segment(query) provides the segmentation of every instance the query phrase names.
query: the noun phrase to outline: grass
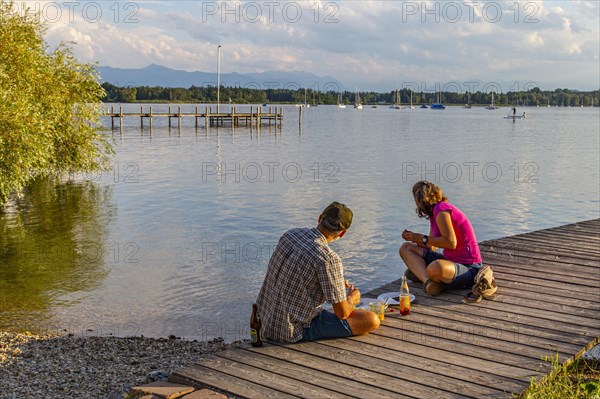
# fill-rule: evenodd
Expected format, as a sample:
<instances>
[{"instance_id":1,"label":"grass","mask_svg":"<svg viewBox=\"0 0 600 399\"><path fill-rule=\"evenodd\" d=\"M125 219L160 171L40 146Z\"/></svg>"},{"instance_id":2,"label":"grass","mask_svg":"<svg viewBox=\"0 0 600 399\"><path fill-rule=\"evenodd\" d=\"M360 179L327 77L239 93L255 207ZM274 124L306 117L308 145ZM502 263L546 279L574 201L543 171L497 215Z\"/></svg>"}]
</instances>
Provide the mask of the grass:
<instances>
[{"instance_id":1,"label":"grass","mask_svg":"<svg viewBox=\"0 0 600 399\"><path fill-rule=\"evenodd\" d=\"M525 392L515 397L519 399L600 399L600 361L596 360L592 361L580 359L566 366L562 366L558 359L558 355L547 357L541 359L552 364L552 370L548 378L538 381L534 378L531 379L530 385Z\"/></svg>"}]
</instances>

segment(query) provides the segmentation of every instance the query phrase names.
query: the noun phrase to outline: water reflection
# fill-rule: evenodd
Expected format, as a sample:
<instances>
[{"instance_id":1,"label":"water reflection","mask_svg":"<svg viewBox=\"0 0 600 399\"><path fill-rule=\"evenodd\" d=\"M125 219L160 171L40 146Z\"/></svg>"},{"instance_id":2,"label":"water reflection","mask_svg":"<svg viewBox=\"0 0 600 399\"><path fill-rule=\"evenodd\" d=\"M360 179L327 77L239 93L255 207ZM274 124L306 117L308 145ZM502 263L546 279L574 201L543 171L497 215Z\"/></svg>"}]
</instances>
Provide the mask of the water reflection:
<instances>
[{"instance_id":1,"label":"water reflection","mask_svg":"<svg viewBox=\"0 0 600 399\"><path fill-rule=\"evenodd\" d=\"M115 215L116 207L111 201L111 187L98 185L92 182L60 182L54 179L39 179L28 188L26 195L0 214L0 329L41 331L52 316L52 309L54 305L68 306L70 301L64 298L70 293L95 290L107 275L108 271L104 266L104 257L108 250L104 240L108 224Z\"/></svg>"}]
</instances>

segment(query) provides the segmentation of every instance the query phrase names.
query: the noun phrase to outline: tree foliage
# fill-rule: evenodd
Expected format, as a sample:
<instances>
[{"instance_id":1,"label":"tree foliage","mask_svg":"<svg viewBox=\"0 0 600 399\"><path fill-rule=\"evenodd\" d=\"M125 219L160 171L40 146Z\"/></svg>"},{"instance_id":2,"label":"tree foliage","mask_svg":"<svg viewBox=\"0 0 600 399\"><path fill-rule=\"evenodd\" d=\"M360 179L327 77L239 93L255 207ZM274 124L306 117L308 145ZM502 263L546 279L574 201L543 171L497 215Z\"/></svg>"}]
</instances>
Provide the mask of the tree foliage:
<instances>
[{"instance_id":1,"label":"tree foliage","mask_svg":"<svg viewBox=\"0 0 600 399\"><path fill-rule=\"evenodd\" d=\"M215 86L182 88L154 86L126 87L119 87L107 82L102 85L106 92L103 102L120 102L124 103L141 102L172 102L215 103L217 99L217 91ZM304 103L306 93L306 102L313 104L337 104L339 93L332 91L321 91L298 89L264 89L222 86L220 92L220 99L223 104L230 100L235 104L284 103ZM495 93L494 103L498 105L511 106L515 105L530 106L589 106L598 105L600 97L600 91L581 92L565 89L557 89L553 91L542 91L537 87L527 91L510 91L506 93ZM440 93L441 101L449 105L463 105L468 103L478 105L489 105L492 101L492 93L478 91L472 93L444 92ZM360 92L361 103L369 104L394 104L395 90L383 93L373 92ZM412 91L412 100L414 104L428 104L437 101L438 93L420 92ZM411 90L405 88L398 91L400 102L405 105L410 103ZM346 91L342 93L342 102L349 104L355 102L355 92Z\"/></svg>"},{"instance_id":2,"label":"tree foliage","mask_svg":"<svg viewBox=\"0 0 600 399\"><path fill-rule=\"evenodd\" d=\"M18 8L11 2L0 0L0 204L5 203L11 194L21 193L23 188L37 177L79 172L92 172L106 167L112 151L110 144L99 131L100 101L106 94L98 82L98 75L93 65L81 63L74 57L70 46L63 43L54 50L49 49L43 38L45 29L38 16L27 13L19 13Z\"/></svg>"}]
</instances>

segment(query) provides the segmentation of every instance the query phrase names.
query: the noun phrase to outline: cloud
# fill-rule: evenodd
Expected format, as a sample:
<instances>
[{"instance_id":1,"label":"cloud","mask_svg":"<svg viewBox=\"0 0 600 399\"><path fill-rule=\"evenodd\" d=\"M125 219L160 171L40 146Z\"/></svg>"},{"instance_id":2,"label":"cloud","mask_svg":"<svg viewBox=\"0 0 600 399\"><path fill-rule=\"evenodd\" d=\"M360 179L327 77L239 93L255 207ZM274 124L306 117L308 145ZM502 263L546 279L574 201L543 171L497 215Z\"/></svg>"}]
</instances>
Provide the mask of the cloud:
<instances>
[{"instance_id":1,"label":"cloud","mask_svg":"<svg viewBox=\"0 0 600 399\"><path fill-rule=\"evenodd\" d=\"M362 88L393 89L397 82L421 80L427 82L476 79L485 81L539 79L550 82L551 88L577 85L581 88L598 88L599 8L597 1L531 1L525 2L503 1L485 2L441 1L368 1L351 2L251 2L229 1L207 2L95 2L101 6L102 16L96 22L93 7L89 6L85 14L83 1L71 16L64 8L60 19L53 18L48 24L48 41L55 45L62 40L77 41L76 54L83 59L115 67L141 67L153 63L186 70L214 71L216 67L216 45L222 44L222 71L244 73L283 69L333 76L351 86L358 85ZM28 2L43 11L47 2ZM47 5L45 12L49 14L53 9Z\"/></svg>"}]
</instances>

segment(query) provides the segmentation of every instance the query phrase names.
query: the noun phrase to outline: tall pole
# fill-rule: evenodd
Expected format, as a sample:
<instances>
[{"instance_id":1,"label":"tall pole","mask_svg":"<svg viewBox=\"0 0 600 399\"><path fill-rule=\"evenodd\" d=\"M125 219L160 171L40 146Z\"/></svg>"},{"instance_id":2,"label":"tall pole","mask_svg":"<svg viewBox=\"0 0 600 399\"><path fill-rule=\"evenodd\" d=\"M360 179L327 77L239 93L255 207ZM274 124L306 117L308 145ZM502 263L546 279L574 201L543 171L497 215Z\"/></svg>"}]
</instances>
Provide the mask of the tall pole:
<instances>
[{"instance_id":1,"label":"tall pole","mask_svg":"<svg viewBox=\"0 0 600 399\"><path fill-rule=\"evenodd\" d=\"M218 45L218 53L217 72L217 113L219 113L220 95L220 61L221 49L221 45Z\"/></svg>"}]
</instances>

